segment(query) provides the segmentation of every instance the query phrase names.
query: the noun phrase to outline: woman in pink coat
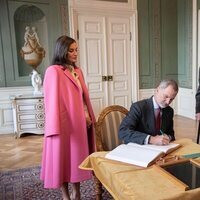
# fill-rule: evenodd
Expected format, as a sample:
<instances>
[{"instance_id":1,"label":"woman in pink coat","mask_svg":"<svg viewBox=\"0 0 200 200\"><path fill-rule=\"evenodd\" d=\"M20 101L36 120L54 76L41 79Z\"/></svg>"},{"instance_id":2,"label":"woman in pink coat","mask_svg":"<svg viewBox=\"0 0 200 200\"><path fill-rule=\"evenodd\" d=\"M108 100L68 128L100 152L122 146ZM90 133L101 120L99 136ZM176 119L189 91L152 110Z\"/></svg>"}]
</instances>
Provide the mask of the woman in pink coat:
<instances>
[{"instance_id":1,"label":"woman in pink coat","mask_svg":"<svg viewBox=\"0 0 200 200\"><path fill-rule=\"evenodd\" d=\"M62 36L57 39L53 57L52 66L48 67L45 73L44 84L43 83L44 91L45 113L45 132L43 149L41 173L41 178L44 182L44 188L61 188L63 195L63 199L67 200L72 199L80 200L80 182L91 178L91 172L79 169L79 166L84 159L90 154L95 151L94 136L94 125L95 119L88 92L81 69L75 65L77 58L77 44L75 40L66 36ZM72 193L69 195L68 183L72 183Z\"/></svg>"}]
</instances>

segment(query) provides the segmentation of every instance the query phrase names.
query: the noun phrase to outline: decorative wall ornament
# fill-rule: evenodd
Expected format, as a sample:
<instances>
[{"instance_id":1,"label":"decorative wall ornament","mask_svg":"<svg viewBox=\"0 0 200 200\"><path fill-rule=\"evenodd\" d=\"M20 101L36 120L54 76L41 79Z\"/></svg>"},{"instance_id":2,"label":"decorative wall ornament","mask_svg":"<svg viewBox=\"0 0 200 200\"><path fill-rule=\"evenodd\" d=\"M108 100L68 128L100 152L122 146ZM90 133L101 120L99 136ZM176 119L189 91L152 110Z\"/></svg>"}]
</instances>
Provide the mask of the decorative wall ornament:
<instances>
[{"instance_id":1,"label":"decorative wall ornament","mask_svg":"<svg viewBox=\"0 0 200 200\"><path fill-rule=\"evenodd\" d=\"M20 51L20 53L22 57L28 65L30 65L33 69L31 77L32 85L34 88L34 95L41 94L41 89L42 81L40 75L37 70L37 68L42 61L42 60L45 56L45 51L43 47L41 45L39 41L39 38L37 34L37 30L34 26L31 28L28 26L26 26L25 31L24 38L25 42L24 45Z\"/></svg>"},{"instance_id":2,"label":"decorative wall ornament","mask_svg":"<svg viewBox=\"0 0 200 200\"><path fill-rule=\"evenodd\" d=\"M37 71L33 69L32 73L31 74L31 81L33 88L34 86L34 90L33 94L35 95L42 94L41 89L42 84L42 80L40 75Z\"/></svg>"}]
</instances>

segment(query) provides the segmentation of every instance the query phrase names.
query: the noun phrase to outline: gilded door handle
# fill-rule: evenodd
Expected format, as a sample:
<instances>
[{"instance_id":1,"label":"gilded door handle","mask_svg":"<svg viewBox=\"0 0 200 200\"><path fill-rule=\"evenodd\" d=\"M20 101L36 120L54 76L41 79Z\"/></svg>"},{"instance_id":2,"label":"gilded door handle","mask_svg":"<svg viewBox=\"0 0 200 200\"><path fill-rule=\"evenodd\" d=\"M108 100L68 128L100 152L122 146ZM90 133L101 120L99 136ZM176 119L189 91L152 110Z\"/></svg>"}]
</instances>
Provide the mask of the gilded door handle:
<instances>
[{"instance_id":1,"label":"gilded door handle","mask_svg":"<svg viewBox=\"0 0 200 200\"><path fill-rule=\"evenodd\" d=\"M108 82L109 81L113 81L113 76L109 75L107 77Z\"/></svg>"},{"instance_id":2,"label":"gilded door handle","mask_svg":"<svg viewBox=\"0 0 200 200\"><path fill-rule=\"evenodd\" d=\"M102 76L102 81L107 81L107 76Z\"/></svg>"}]
</instances>

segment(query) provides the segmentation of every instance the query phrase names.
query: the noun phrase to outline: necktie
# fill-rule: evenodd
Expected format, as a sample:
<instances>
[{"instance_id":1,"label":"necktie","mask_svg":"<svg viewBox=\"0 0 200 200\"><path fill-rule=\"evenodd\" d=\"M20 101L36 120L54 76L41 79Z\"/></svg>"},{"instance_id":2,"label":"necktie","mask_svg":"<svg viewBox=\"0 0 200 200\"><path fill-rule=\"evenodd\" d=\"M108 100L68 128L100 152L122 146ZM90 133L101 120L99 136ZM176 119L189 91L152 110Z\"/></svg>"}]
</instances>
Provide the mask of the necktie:
<instances>
[{"instance_id":1,"label":"necktie","mask_svg":"<svg viewBox=\"0 0 200 200\"><path fill-rule=\"evenodd\" d=\"M156 125L155 123L156 133L159 133L161 125L161 119L160 108L156 108L158 109L155 109L155 117L156 121L155 119Z\"/></svg>"}]
</instances>

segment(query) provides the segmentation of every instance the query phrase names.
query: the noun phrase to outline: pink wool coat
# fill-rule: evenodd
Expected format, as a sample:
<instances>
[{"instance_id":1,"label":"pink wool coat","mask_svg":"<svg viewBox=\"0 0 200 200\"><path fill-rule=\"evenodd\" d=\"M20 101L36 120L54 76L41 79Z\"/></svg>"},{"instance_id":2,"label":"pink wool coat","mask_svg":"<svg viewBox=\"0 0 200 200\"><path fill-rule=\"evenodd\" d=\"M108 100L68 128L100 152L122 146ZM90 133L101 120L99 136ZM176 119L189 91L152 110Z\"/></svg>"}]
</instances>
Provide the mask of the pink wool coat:
<instances>
[{"instance_id":1,"label":"pink wool coat","mask_svg":"<svg viewBox=\"0 0 200 200\"><path fill-rule=\"evenodd\" d=\"M69 71L58 65L55 65L48 67L46 71L43 85L44 89L45 115L45 132L43 150L41 172L40 178L44 181L44 188L60 188L64 182L79 182L91 178L91 172L89 171L79 169L79 166L84 159L91 153L95 151L94 134L94 126L95 118L89 98L88 91L85 84L82 72L80 68L75 68L76 73L78 74L82 89L78 85ZM84 100L87 106L89 114L93 122L93 126L87 131L86 122L84 107Z\"/></svg>"}]
</instances>

